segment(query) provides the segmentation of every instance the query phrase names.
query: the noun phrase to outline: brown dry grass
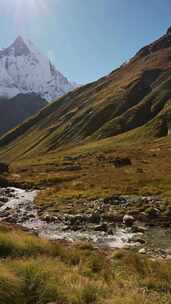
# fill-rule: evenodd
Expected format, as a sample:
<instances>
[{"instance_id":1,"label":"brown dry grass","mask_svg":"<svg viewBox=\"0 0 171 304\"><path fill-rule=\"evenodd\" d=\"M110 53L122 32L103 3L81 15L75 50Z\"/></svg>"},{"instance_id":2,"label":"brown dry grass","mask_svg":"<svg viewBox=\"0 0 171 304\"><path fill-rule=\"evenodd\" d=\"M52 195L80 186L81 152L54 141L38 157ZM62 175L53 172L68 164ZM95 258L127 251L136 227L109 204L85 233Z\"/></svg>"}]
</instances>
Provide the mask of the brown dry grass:
<instances>
[{"instance_id":1,"label":"brown dry grass","mask_svg":"<svg viewBox=\"0 0 171 304\"><path fill-rule=\"evenodd\" d=\"M163 303L169 304L171 300L171 261L152 261L146 257L143 257L131 251L123 250L116 250L115 252L95 250L88 244L81 243L76 245L54 243L42 240L19 230L3 224L0 227L0 251L2 259L0 265L0 303L7 304L39 304L46 304L51 302L69 304L93 304L97 303L136 304L137 302L150 304L154 303L159 304Z\"/></svg>"}]
</instances>

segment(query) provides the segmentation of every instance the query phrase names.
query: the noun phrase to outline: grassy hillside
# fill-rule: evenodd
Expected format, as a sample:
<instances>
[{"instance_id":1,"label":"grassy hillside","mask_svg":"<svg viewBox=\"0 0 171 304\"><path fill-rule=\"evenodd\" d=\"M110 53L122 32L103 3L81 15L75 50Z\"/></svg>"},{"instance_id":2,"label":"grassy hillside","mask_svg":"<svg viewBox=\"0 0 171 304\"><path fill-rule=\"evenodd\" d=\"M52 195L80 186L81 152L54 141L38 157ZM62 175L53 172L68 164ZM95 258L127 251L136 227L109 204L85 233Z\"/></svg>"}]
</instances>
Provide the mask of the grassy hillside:
<instances>
[{"instance_id":1,"label":"grassy hillside","mask_svg":"<svg viewBox=\"0 0 171 304\"><path fill-rule=\"evenodd\" d=\"M42 212L74 212L77 204L77 211L82 208L77 201L84 199L93 199L110 196L114 194L158 194L170 201L171 197L170 185L171 179L171 159L170 155L171 145L170 129L171 125L171 65L170 61L171 51L171 33L169 33L141 50L129 62L102 79L77 89L54 102L13 130L0 139L0 159L10 162L9 180L20 185L43 189L38 195L37 204ZM111 162L118 157L130 159L131 165L117 169ZM166 211L168 207L166 202L164 209Z\"/></svg>"},{"instance_id":2,"label":"grassy hillside","mask_svg":"<svg viewBox=\"0 0 171 304\"><path fill-rule=\"evenodd\" d=\"M9 172L0 176L0 186L9 185L39 189L35 202L40 217L53 222L54 216L65 219L87 214L106 221L111 220L114 227L119 217L121 223L125 214L131 214L137 219L142 215L145 224L169 227L171 212L171 102L171 35L170 30L165 36L139 51L134 58L104 78L73 91L48 106L0 139L0 160L9 162L10 167ZM138 303L153 304L171 304L171 262L169 249L164 259L160 251L160 259L155 255L148 256L149 252L144 255L138 254L136 249L111 250L107 249L95 249L88 243L49 242L27 232L21 231L17 227L0 224L0 304L48 304L52 303L71 304L134 304ZM109 199L121 194L138 195L137 201L133 200L126 204L103 204L103 210L99 208L100 199ZM121 167L115 165L118 158L129 161ZM148 198L144 200L141 195L158 197L153 200Z\"/></svg>"},{"instance_id":3,"label":"grassy hillside","mask_svg":"<svg viewBox=\"0 0 171 304\"><path fill-rule=\"evenodd\" d=\"M147 124L160 114L168 106L171 96L170 82L171 84L171 33L169 32L155 42L139 51L130 61L100 80L77 89L61 98L21 125L0 140L0 147L4 150L6 155L15 155L17 158L23 155L36 155L47 152L52 152L65 147L81 144L85 142L114 136ZM151 132L153 138L167 135L170 123L170 115L165 115L165 119L161 124L157 125L157 131ZM142 136L148 138L148 134L143 133Z\"/></svg>"}]
</instances>

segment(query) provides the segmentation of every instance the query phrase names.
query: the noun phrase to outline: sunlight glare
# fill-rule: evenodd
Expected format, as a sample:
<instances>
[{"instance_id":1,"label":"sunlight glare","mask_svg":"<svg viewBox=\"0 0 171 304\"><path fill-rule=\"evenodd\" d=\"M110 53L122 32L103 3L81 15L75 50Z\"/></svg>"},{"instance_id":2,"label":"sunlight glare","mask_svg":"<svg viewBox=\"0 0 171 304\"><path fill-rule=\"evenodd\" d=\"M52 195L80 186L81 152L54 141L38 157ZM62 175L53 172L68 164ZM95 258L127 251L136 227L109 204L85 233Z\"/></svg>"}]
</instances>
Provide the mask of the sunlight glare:
<instances>
[{"instance_id":1,"label":"sunlight glare","mask_svg":"<svg viewBox=\"0 0 171 304\"><path fill-rule=\"evenodd\" d=\"M46 6L47 2L44 0L14 0L16 4L16 10L19 12L26 12L26 14L28 9L28 11L37 12L43 12L41 11L46 12L47 10L47 4Z\"/></svg>"}]
</instances>

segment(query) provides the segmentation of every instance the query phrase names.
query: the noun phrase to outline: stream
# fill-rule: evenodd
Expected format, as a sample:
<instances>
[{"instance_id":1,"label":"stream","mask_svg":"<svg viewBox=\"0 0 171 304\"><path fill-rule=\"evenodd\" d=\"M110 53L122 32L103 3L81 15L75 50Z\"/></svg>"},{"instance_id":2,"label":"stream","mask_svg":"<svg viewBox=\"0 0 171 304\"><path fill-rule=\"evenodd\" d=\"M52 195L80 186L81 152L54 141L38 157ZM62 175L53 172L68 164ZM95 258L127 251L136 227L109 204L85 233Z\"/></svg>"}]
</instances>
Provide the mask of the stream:
<instances>
[{"instance_id":1,"label":"stream","mask_svg":"<svg viewBox=\"0 0 171 304\"><path fill-rule=\"evenodd\" d=\"M141 244L134 241L136 235L138 234L132 232L128 229L125 229L116 227L114 235L109 235L102 231L94 232L96 231L74 231L70 230L65 231L65 224L60 222L54 223L49 223L45 220L41 220L38 214L38 212L34 203L34 200L37 194L36 190L32 191L15 188L0 188L0 221L5 221L9 223L16 224L28 229L30 231L34 232L42 238L52 240L64 240L73 242L81 240L90 241L96 246L106 246L112 248L122 248L128 246L141 246ZM153 247L158 246L164 249L171 248L171 229L154 228L150 228L144 235L146 242L149 247Z\"/></svg>"}]
</instances>

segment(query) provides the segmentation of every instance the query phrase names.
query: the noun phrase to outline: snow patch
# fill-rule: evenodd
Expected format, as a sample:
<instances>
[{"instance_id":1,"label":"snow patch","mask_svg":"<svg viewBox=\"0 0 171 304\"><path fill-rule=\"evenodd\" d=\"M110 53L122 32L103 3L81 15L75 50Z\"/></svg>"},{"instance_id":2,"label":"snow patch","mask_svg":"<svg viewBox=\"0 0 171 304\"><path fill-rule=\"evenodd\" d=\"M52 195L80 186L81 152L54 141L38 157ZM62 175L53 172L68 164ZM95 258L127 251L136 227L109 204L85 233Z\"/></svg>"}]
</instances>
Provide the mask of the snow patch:
<instances>
[{"instance_id":1,"label":"snow patch","mask_svg":"<svg viewBox=\"0 0 171 304\"><path fill-rule=\"evenodd\" d=\"M11 98L21 93L25 94L30 93L35 93L45 99L49 101L54 100L68 92L74 89L76 85L68 81L68 79L61 74L50 61L49 59L39 52L31 41L27 41L22 39L22 37L18 37L14 43L9 47L0 51L0 96Z\"/></svg>"}]
</instances>

